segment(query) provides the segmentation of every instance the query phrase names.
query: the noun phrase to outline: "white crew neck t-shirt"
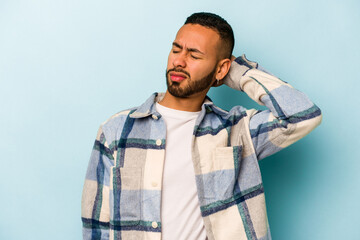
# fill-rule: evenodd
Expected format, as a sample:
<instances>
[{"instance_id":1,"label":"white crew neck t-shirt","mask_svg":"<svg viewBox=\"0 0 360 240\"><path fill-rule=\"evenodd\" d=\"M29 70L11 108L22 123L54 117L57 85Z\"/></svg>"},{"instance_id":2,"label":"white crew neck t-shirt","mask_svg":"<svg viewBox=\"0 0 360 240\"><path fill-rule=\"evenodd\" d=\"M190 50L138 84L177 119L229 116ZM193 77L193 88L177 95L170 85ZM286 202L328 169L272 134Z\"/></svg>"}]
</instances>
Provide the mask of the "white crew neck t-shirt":
<instances>
[{"instance_id":1,"label":"white crew neck t-shirt","mask_svg":"<svg viewBox=\"0 0 360 240\"><path fill-rule=\"evenodd\" d=\"M166 136L165 159L162 187L161 213L162 233L162 240L206 240L206 234L203 220L201 215L195 179L195 174L192 160L191 149L192 137L196 119L200 112L193 112L181 111L165 107L156 102L156 109L161 115L166 124L167 133Z\"/></svg>"}]
</instances>

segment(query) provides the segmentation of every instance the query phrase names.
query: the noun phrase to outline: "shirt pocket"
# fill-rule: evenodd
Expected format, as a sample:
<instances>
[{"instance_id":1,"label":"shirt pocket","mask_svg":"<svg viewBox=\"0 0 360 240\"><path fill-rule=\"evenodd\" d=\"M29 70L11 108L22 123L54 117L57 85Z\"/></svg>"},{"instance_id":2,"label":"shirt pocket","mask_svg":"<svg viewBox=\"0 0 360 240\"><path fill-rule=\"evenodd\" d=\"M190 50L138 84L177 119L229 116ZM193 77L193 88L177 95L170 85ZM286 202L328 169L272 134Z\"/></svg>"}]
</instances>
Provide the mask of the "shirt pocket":
<instances>
[{"instance_id":1,"label":"shirt pocket","mask_svg":"<svg viewBox=\"0 0 360 240\"><path fill-rule=\"evenodd\" d=\"M123 226L129 224L133 225L141 220L141 213L142 191L141 189L142 185L143 173L142 168L118 167L113 167L111 173L112 192L109 193L113 196L110 196L112 208L112 214L111 214L114 225Z\"/></svg>"},{"instance_id":2,"label":"shirt pocket","mask_svg":"<svg viewBox=\"0 0 360 240\"><path fill-rule=\"evenodd\" d=\"M235 188L237 181L241 160L242 146L231 146L229 147L218 147L214 149L212 158L207 162L206 170L204 167L203 170L204 170L199 180L203 182L204 189L202 198L204 201L201 205L207 205L215 202L227 200L233 197Z\"/></svg>"},{"instance_id":3,"label":"shirt pocket","mask_svg":"<svg viewBox=\"0 0 360 240\"><path fill-rule=\"evenodd\" d=\"M217 170L238 169L239 169L240 164L241 160L242 146L232 146L228 147L219 147L215 148L213 162L214 160L214 169Z\"/></svg>"}]
</instances>

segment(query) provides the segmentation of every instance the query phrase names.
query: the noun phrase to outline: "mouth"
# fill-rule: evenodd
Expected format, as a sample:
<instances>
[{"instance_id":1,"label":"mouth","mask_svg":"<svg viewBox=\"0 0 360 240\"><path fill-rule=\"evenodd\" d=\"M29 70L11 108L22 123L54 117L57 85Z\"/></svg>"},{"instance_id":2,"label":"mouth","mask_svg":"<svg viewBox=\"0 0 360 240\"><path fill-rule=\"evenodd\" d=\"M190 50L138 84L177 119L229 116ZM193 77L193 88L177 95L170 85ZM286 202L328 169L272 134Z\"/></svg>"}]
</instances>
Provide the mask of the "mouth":
<instances>
[{"instance_id":1,"label":"mouth","mask_svg":"<svg viewBox=\"0 0 360 240\"><path fill-rule=\"evenodd\" d=\"M176 72L177 73L172 72L174 73L170 73L170 77L172 81L176 82L180 82L187 78L188 77L184 74Z\"/></svg>"}]
</instances>

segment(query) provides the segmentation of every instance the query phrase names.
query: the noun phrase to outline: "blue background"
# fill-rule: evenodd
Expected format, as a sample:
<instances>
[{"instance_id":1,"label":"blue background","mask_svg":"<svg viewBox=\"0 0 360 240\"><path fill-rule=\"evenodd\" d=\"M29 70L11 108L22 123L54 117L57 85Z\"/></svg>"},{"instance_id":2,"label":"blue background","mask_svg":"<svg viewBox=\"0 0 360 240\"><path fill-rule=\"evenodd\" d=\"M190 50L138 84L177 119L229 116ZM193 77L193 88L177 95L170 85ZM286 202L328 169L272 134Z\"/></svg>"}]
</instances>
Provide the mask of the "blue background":
<instances>
[{"instance_id":1,"label":"blue background","mask_svg":"<svg viewBox=\"0 0 360 240\"><path fill-rule=\"evenodd\" d=\"M245 53L250 60L258 61L263 67L308 95L323 110L323 123L306 137L288 148L260 162L265 188L268 213L273 239L360 239L359 216L360 212L359 143L359 102L357 87L360 80L359 68L360 48L360 1L341 0L306 1L302 0L246 1L210 1L206 0L188 1L84 1L47 1L43 0L23 1L1 0L0 5L0 186L0 239L81 239L80 203L83 183L92 145L99 125L113 114L123 109L141 104L152 92L165 90L165 72L168 54L177 31L191 13L199 11L214 12L224 17L233 27L236 41L234 55ZM259 108L245 95L224 86L210 91L210 96L219 105L228 109L235 104Z\"/></svg>"}]
</instances>

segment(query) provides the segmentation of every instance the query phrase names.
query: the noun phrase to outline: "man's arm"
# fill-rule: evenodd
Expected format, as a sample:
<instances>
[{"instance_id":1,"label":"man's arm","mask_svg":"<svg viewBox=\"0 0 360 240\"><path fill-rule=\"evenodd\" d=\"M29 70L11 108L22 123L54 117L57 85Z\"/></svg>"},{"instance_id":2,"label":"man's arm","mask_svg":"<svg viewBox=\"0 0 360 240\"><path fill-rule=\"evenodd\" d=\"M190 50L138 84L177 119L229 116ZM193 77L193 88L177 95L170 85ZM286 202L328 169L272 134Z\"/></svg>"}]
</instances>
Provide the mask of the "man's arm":
<instances>
[{"instance_id":1,"label":"man's arm","mask_svg":"<svg viewBox=\"0 0 360 240\"><path fill-rule=\"evenodd\" d=\"M109 239L109 223L110 219L109 204L109 179L110 167L113 166L114 159L113 155L113 151L110 150L105 138L105 135L101 126L98 131L97 135L91 155L86 175L86 177L83 189L82 200L82 211L83 233L83 239L89 240L102 239Z\"/></svg>"},{"instance_id":2,"label":"man's arm","mask_svg":"<svg viewBox=\"0 0 360 240\"><path fill-rule=\"evenodd\" d=\"M250 115L250 133L257 156L259 160L276 152L288 146L306 135L321 123L322 116L319 108L303 93L295 89L290 85L262 69L256 62L252 62L248 60L243 55L234 60L231 65L229 73L224 79L224 83L230 87L244 92L252 99L261 105L264 105L269 109L264 111L250 110L246 112Z\"/></svg>"}]
</instances>

